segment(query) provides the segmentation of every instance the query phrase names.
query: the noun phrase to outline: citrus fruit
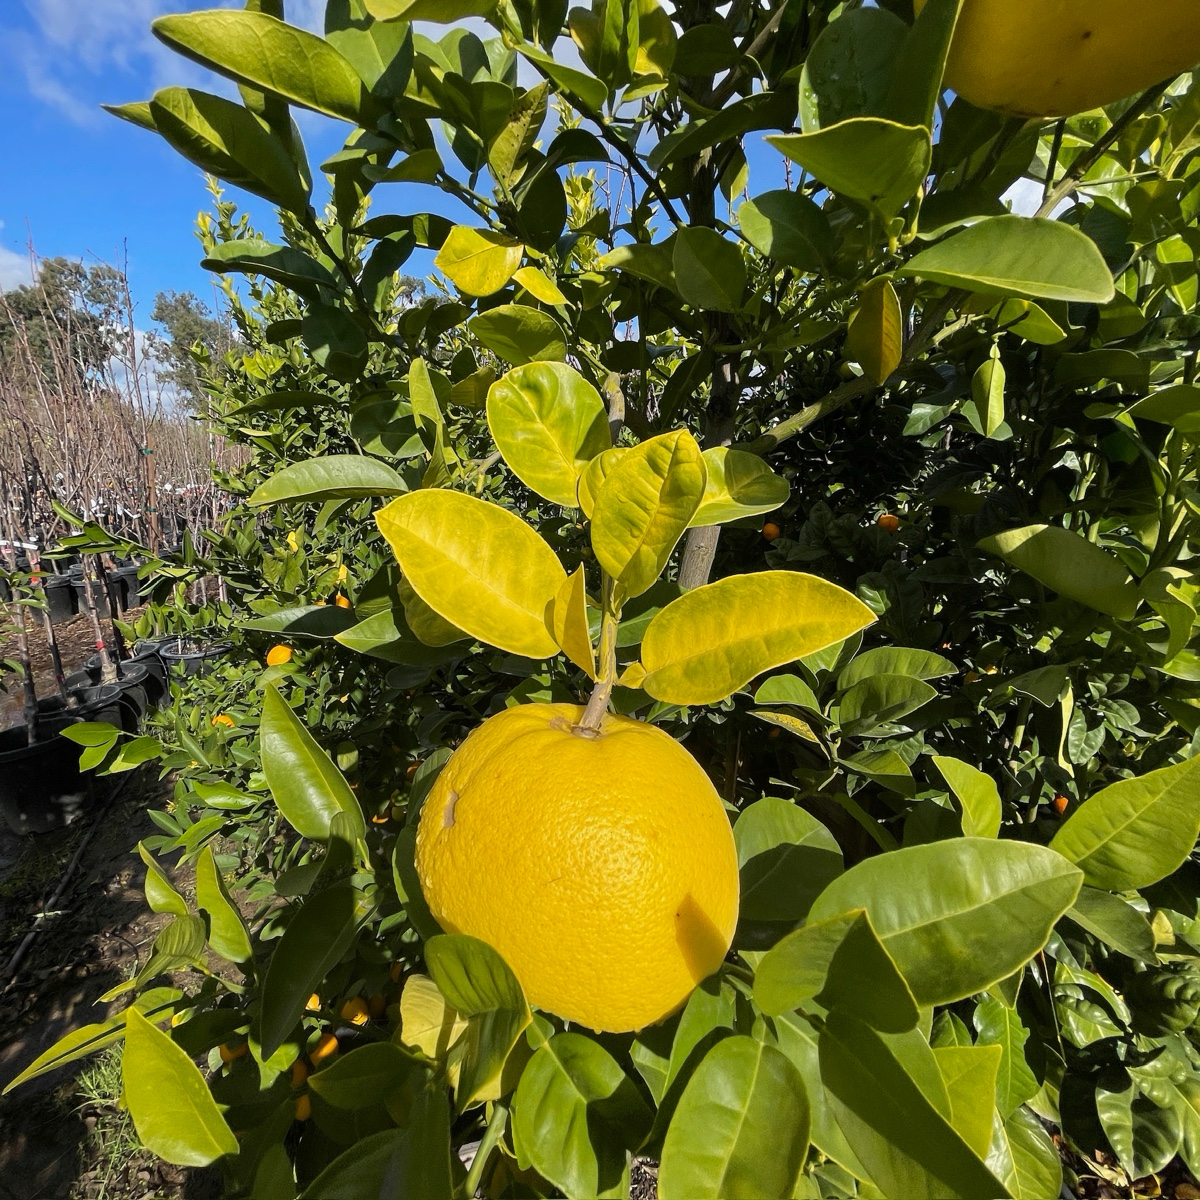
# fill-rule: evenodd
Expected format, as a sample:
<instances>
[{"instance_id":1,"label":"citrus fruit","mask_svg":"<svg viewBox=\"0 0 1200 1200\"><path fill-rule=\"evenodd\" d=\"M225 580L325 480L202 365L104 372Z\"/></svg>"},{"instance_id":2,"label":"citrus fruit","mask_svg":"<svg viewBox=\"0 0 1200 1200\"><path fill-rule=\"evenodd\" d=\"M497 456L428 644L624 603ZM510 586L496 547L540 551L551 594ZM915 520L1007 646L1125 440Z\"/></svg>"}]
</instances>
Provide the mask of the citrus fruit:
<instances>
[{"instance_id":1,"label":"citrus fruit","mask_svg":"<svg viewBox=\"0 0 1200 1200\"><path fill-rule=\"evenodd\" d=\"M1062 816L1065 812L1069 805L1069 798L1061 794L1055 796L1053 800L1053 808L1057 815Z\"/></svg>"},{"instance_id":2,"label":"citrus fruit","mask_svg":"<svg viewBox=\"0 0 1200 1200\"><path fill-rule=\"evenodd\" d=\"M342 608L348 608L352 607L351 602L344 594L338 594L335 599L335 606Z\"/></svg>"},{"instance_id":3,"label":"citrus fruit","mask_svg":"<svg viewBox=\"0 0 1200 1200\"><path fill-rule=\"evenodd\" d=\"M219 714L211 718L211 723L213 727L224 727L231 728L235 726L235 721L227 714Z\"/></svg>"},{"instance_id":4,"label":"citrus fruit","mask_svg":"<svg viewBox=\"0 0 1200 1200\"><path fill-rule=\"evenodd\" d=\"M248 1053L248 1045L244 1042L236 1046L233 1046L223 1043L218 1046L220 1059L224 1064L228 1064Z\"/></svg>"},{"instance_id":5,"label":"citrus fruit","mask_svg":"<svg viewBox=\"0 0 1200 1200\"><path fill-rule=\"evenodd\" d=\"M268 653L266 657L266 662L268 666L273 666L284 665L292 661L293 652L290 647L283 645L275 645Z\"/></svg>"},{"instance_id":6,"label":"citrus fruit","mask_svg":"<svg viewBox=\"0 0 1200 1200\"><path fill-rule=\"evenodd\" d=\"M773 541L779 538L782 532L780 526L773 522L766 522L762 528L762 536L769 541Z\"/></svg>"},{"instance_id":7,"label":"citrus fruit","mask_svg":"<svg viewBox=\"0 0 1200 1200\"><path fill-rule=\"evenodd\" d=\"M311 1099L308 1095L304 1094L296 1097L294 1105L294 1112L295 1120L301 1122L305 1122L310 1119L312 1111Z\"/></svg>"},{"instance_id":8,"label":"citrus fruit","mask_svg":"<svg viewBox=\"0 0 1200 1200\"><path fill-rule=\"evenodd\" d=\"M332 1034L327 1032L321 1034L314 1048L310 1052L309 1057L313 1067L319 1067L322 1062L337 1053L339 1046L337 1038Z\"/></svg>"},{"instance_id":9,"label":"citrus fruit","mask_svg":"<svg viewBox=\"0 0 1200 1200\"><path fill-rule=\"evenodd\" d=\"M345 1002L340 1011L340 1015L343 1020L355 1025L365 1025L370 1018L368 1003L360 997L353 997Z\"/></svg>"},{"instance_id":10,"label":"citrus fruit","mask_svg":"<svg viewBox=\"0 0 1200 1200\"><path fill-rule=\"evenodd\" d=\"M901 523L899 517L891 513L883 513L877 519L877 525L887 532L894 533L898 531Z\"/></svg>"},{"instance_id":11,"label":"citrus fruit","mask_svg":"<svg viewBox=\"0 0 1200 1200\"><path fill-rule=\"evenodd\" d=\"M1194 0L1158 0L1147 6L1131 5L1128 0L965 0L955 31L946 74L947 85L975 106L1026 117L1059 116L1082 112L1125 98L1194 65L1200 58L1200 5ZM914 0L914 11L919 15L927 0Z\"/></svg>"},{"instance_id":12,"label":"citrus fruit","mask_svg":"<svg viewBox=\"0 0 1200 1200\"><path fill-rule=\"evenodd\" d=\"M417 833L416 866L430 910L445 930L479 937L498 951L517 975L531 1004L595 1031L637 1030L673 1013L698 983L719 968L732 939L738 912L738 864L731 826L713 785L697 763L669 734L641 722L607 713L598 733L576 729L584 710L571 704L515 706L490 718L467 738L444 768L424 804Z\"/></svg>"},{"instance_id":13,"label":"citrus fruit","mask_svg":"<svg viewBox=\"0 0 1200 1200\"><path fill-rule=\"evenodd\" d=\"M290 1069L290 1080L292 1089L297 1089L304 1085L309 1075L309 1069L305 1062L301 1059L297 1059L292 1065Z\"/></svg>"}]
</instances>

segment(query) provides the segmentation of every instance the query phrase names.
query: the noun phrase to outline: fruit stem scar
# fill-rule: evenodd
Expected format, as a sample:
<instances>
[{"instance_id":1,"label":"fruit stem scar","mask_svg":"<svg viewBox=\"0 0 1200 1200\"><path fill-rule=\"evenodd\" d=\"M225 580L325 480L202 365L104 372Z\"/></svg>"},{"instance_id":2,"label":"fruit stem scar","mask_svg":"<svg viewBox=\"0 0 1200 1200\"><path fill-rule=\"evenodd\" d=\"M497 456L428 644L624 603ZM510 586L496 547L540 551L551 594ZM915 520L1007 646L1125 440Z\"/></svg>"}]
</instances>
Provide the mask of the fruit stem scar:
<instances>
[{"instance_id":1,"label":"fruit stem scar","mask_svg":"<svg viewBox=\"0 0 1200 1200\"><path fill-rule=\"evenodd\" d=\"M449 829L455 824L455 811L457 803L460 797L456 791L450 790L449 797L443 813L443 829Z\"/></svg>"}]
</instances>

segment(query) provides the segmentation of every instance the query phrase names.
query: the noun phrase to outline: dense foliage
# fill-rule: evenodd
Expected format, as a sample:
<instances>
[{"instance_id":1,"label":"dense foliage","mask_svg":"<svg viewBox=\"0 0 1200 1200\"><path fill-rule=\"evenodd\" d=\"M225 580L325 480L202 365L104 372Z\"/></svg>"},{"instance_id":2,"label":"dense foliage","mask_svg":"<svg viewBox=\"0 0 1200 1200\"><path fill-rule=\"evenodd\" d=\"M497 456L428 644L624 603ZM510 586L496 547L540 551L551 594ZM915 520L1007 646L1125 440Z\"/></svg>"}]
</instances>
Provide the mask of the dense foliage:
<instances>
[{"instance_id":1,"label":"dense foliage","mask_svg":"<svg viewBox=\"0 0 1200 1200\"><path fill-rule=\"evenodd\" d=\"M731 5L598 0L590 12L543 0L330 0L324 40L282 23L282 3L252 0L247 9L162 18L154 28L165 43L237 82L244 104L180 87L117 110L223 180L278 204L284 243L270 244L224 198L202 228L206 266L227 279L236 346L197 357L215 428L249 448L229 519L163 568L160 596L199 573L224 576L230 601L190 615L159 605L140 628L203 630L235 644L223 671L180 683L152 747L96 730L91 760L119 770L152 753L178 772L175 803L143 855L180 853L197 867L196 910L150 865L147 900L173 917L119 1015L70 1036L26 1075L125 1036L125 1094L141 1138L172 1162L223 1162L232 1196L624 1196L633 1154L660 1160L660 1196L1050 1197L1063 1183L1052 1126L1100 1173L1140 1178L1179 1156L1200 1171L1200 896L1193 853L1200 822L1195 469L1200 87L1189 77L1061 121L1013 118L975 108L941 89L958 0L870 8L815 0ZM419 807L454 745L506 703L587 700L594 678L610 703L682 738L722 791L738 841L743 905L733 953L676 1016L636 1034L595 1036L528 1008L517 979L492 948L433 923L412 866ZM351 123L322 215L289 104ZM420 183L456 197L464 216L371 214L368 201ZM1043 189L1037 218L1008 214L1003 200L1015 183ZM427 293L399 274L429 250L439 271ZM486 16L497 36L416 24ZM239 874L256 909L234 907L220 872ZM618 497L650 496L633 519L615 520ZM188 987L153 986L165 972L189 969ZM583 65L560 52L565 20ZM295 653L263 670L272 644Z\"/></svg>"}]
</instances>

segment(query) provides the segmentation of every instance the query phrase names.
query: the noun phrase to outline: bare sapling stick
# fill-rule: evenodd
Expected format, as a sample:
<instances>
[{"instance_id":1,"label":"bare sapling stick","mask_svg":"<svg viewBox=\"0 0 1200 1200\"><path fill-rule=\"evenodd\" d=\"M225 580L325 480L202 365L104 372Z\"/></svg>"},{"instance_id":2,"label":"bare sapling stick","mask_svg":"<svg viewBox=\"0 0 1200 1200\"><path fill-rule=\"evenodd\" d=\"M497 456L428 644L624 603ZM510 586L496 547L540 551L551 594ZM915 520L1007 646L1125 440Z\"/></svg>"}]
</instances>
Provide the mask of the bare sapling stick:
<instances>
[{"instance_id":1,"label":"bare sapling stick","mask_svg":"<svg viewBox=\"0 0 1200 1200\"><path fill-rule=\"evenodd\" d=\"M107 600L113 642L118 662L128 657L126 645L118 625L120 607L116 596L115 573L115 562L109 554L99 556L97 567Z\"/></svg>"},{"instance_id":2,"label":"bare sapling stick","mask_svg":"<svg viewBox=\"0 0 1200 1200\"><path fill-rule=\"evenodd\" d=\"M17 643L17 656L22 668L23 677L24 718L28 744L32 746L37 743L39 713L30 652L25 609L27 600L27 590L23 588L19 581L16 544L13 539L14 524L10 507L6 504L4 531L6 556L11 573L11 604Z\"/></svg>"},{"instance_id":3,"label":"bare sapling stick","mask_svg":"<svg viewBox=\"0 0 1200 1200\"><path fill-rule=\"evenodd\" d=\"M77 701L68 693L60 651L50 611L48 593L44 580L44 574L41 569L38 551L30 549L29 554L31 573L35 589L40 593L43 628L50 654L55 681L59 694L68 707L75 707Z\"/></svg>"},{"instance_id":4,"label":"bare sapling stick","mask_svg":"<svg viewBox=\"0 0 1200 1200\"><path fill-rule=\"evenodd\" d=\"M95 599L92 573L88 568L93 566L89 557L85 555L82 559L82 597L84 608L93 632L97 651L101 661L101 683L114 683L117 679L116 667L108 651L103 635L100 618Z\"/></svg>"}]
</instances>

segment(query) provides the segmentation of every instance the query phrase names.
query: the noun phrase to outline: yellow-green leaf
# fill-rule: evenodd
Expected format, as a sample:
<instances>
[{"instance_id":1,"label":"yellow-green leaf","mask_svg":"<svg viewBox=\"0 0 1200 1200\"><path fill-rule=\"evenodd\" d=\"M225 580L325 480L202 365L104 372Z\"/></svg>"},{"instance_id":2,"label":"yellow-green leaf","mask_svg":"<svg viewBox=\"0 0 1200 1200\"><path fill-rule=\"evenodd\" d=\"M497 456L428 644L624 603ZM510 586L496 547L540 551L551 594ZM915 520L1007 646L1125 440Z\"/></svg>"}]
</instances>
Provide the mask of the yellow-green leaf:
<instances>
[{"instance_id":1,"label":"yellow-green leaf","mask_svg":"<svg viewBox=\"0 0 1200 1200\"><path fill-rule=\"evenodd\" d=\"M703 452L707 475L704 497L691 522L692 526L715 525L772 511L786 502L791 490L786 480L773 472L768 464L757 455L724 447L715 447Z\"/></svg>"},{"instance_id":2,"label":"yellow-green leaf","mask_svg":"<svg viewBox=\"0 0 1200 1200\"><path fill-rule=\"evenodd\" d=\"M413 414L419 428L439 429L443 424L443 418L430 371L423 358L418 357L413 360L410 366L408 380L410 402Z\"/></svg>"},{"instance_id":3,"label":"yellow-green leaf","mask_svg":"<svg viewBox=\"0 0 1200 1200\"><path fill-rule=\"evenodd\" d=\"M434 266L444 273L463 293L473 296L485 296L493 294L505 286L520 266L524 248L520 242L494 231L455 226L451 230L434 261Z\"/></svg>"},{"instance_id":4,"label":"yellow-green leaf","mask_svg":"<svg viewBox=\"0 0 1200 1200\"><path fill-rule=\"evenodd\" d=\"M885 280L872 283L863 291L859 308L850 323L845 345L846 356L859 363L867 377L877 384L883 384L900 364L903 347L903 321L898 297L892 285Z\"/></svg>"},{"instance_id":5,"label":"yellow-green leaf","mask_svg":"<svg viewBox=\"0 0 1200 1200\"><path fill-rule=\"evenodd\" d=\"M184 1050L134 1008L127 1013L125 1046L122 1059L123 1095L141 1143L162 1159L180 1166L205 1166L224 1156L238 1154L238 1143L216 1104L201 1073Z\"/></svg>"},{"instance_id":6,"label":"yellow-green leaf","mask_svg":"<svg viewBox=\"0 0 1200 1200\"><path fill-rule=\"evenodd\" d=\"M578 505L590 520L593 515L596 498L607 477L621 459L628 451L629 447L614 447L593 458L579 477L577 491Z\"/></svg>"},{"instance_id":7,"label":"yellow-green leaf","mask_svg":"<svg viewBox=\"0 0 1200 1200\"><path fill-rule=\"evenodd\" d=\"M400 1002L401 1027L397 1039L405 1046L419 1050L435 1062L445 1062L450 1050L467 1028L467 1020L448 1003L431 978L420 974L412 974L406 980ZM449 1081L453 1086L457 1081L457 1063L450 1065Z\"/></svg>"},{"instance_id":8,"label":"yellow-green leaf","mask_svg":"<svg viewBox=\"0 0 1200 1200\"><path fill-rule=\"evenodd\" d=\"M597 496L592 519L591 541L598 560L625 597L635 597L648 589L658 579L678 541L690 523L703 497L707 473L699 445L687 430L676 430L644 442L626 453L605 480Z\"/></svg>"},{"instance_id":9,"label":"yellow-green leaf","mask_svg":"<svg viewBox=\"0 0 1200 1200\"><path fill-rule=\"evenodd\" d=\"M797 572L768 571L730 577L682 594L653 618L643 636L641 660L647 674L642 686L653 698L676 704L708 704L723 699L766 670L795 660L844 639L875 621L874 613L851 593L821 578Z\"/></svg>"},{"instance_id":10,"label":"yellow-green leaf","mask_svg":"<svg viewBox=\"0 0 1200 1200\"><path fill-rule=\"evenodd\" d=\"M581 565L564 583L555 599L552 612L552 627L555 639L568 658L594 679L596 675L594 651L588 625L584 570Z\"/></svg>"},{"instance_id":11,"label":"yellow-green leaf","mask_svg":"<svg viewBox=\"0 0 1200 1200\"><path fill-rule=\"evenodd\" d=\"M1006 531L981 540L978 548L997 555L1051 589L1099 611L1124 620L1132 620L1138 605L1137 588L1125 566L1117 556L1088 541L1080 535L1056 526L1037 524Z\"/></svg>"},{"instance_id":12,"label":"yellow-green leaf","mask_svg":"<svg viewBox=\"0 0 1200 1200\"><path fill-rule=\"evenodd\" d=\"M981 1158L986 1158L991 1140L995 1103L996 1083L1002 1052L1000 1045L976 1045L972 1046L947 1046L934 1048L933 1053L951 1101L951 1124L971 1149Z\"/></svg>"},{"instance_id":13,"label":"yellow-green leaf","mask_svg":"<svg viewBox=\"0 0 1200 1200\"><path fill-rule=\"evenodd\" d=\"M998 345L994 344L991 355L977 369L972 380L972 395L978 426L985 436L991 438L1005 421L1005 401L1006 371L1000 358Z\"/></svg>"},{"instance_id":14,"label":"yellow-green leaf","mask_svg":"<svg viewBox=\"0 0 1200 1200\"><path fill-rule=\"evenodd\" d=\"M169 882L144 844L139 841L137 848L146 868L146 875L144 888L147 902L152 911L159 913L169 913L181 916L189 916L189 910L183 898Z\"/></svg>"},{"instance_id":15,"label":"yellow-green leaf","mask_svg":"<svg viewBox=\"0 0 1200 1200\"><path fill-rule=\"evenodd\" d=\"M567 298L558 288L539 268L532 266L525 266L515 272L513 279L536 299L544 303L557 306L567 304Z\"/></svg>"},{"instance_id":16,"label":"yellow-green leaf","mask_svg":"<svg viewBox=\"0 0 1200 1200\"><path fill-rule=\"evenodd\" d=\"M393 550L405 576L419 597L443 618L477 639L510 652L536 658L547 658L559 650L547 624L551 606L567 576L553 550L530 526L506 509L474 497L445 490L423 489L399 498L375 514L377 524Z\"/></svg>"},{"instance_id":17,"label":"yellow-green leaf","mask_svg":"<svg viewBox=\"0 0 1200 1200\"><path fill-rule=\"evenodd\" d=\"M404 611L405 621L409 628L424 645L436 647L445 646L465 639L469 635L436 613L415 591L406 579L400 578L397 589Z\"/></svg>"},{"instance_id":18,"label":"yellow-green leaf","mask_svg":"<svg viewBox=\"0 0 1200 1200\"><path fill-rule=\"evenodd\" d=\"M230 962L239 963L246 962L254 956L249 934L238 910L231 899L216 864L211 846L205 846L196 862L196 878L197 906L209 916L208 942L213 951Z\"/></svg>"},{"instance_id":19,"label":"yellow-green leaf","mask_svg":"<svg viewBox=\"0 0 1200 1200\"><path fill-rule=\"evenodd\" d=\"M607 416L599 393L575 369L561 362L533 362L510 371L491 387L487 401L488 427L506 463L524 483L542 496L566 507L576 507L579 477L590 462L612 445Z\"/></svg>"}]
</instances>

